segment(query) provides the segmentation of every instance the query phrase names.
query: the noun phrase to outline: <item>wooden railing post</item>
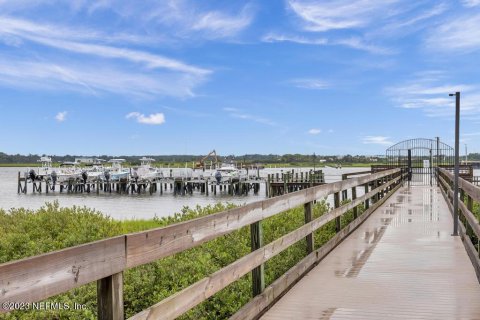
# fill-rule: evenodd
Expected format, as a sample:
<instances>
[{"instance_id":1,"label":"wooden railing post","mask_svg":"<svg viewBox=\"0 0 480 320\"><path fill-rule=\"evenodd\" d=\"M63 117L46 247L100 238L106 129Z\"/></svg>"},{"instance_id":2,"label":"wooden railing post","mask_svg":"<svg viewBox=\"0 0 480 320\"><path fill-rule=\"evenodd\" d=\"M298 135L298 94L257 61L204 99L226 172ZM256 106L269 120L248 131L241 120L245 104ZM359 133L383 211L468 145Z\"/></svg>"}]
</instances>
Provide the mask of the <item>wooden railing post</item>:
<instances>
[{"instance_id":1,"label":"wooden railing post","mask_svg":"<svg viewBox=\"0 0 480 320\"><path fill-rule=\"evenodd\" d=\"M352 201L353 201L357 198L356 191L356 187L352 187ZM358 208L356 205L353 209L353 215L354 219L356 219L358 215Z\"/></svg>"},{"instance_id":2,"label":"wooden railing post","mask_svg":"<svg viewBox=\"0 0 480 320\"><path fill-rule=\"evenodd\" d=\"M252 270L252 293L254 297L262 293L265 288L264 271L264 264L260 265ZM251 242L251 250L252 252L262 247L263 245L263 232L262 228L261 221L250 224Z\"/></svg>"},{"instance_id":3,"label":"wooden railing post","mask_svg":"<svg viewBox=\"0 0 480 320\"><path fill-rule=\"evenodd\" d=\"M369 186L367 182L364 186L365 189L363 190L365 190L364 193L367 194L369 193ZM364 204L365 210L369 208L369 201L370 201L369 199L365 199L365 206Z\"/></svg>"},{"instance_id":4,"label":"wooden railing post","mask_svg":"<svg viewBox=\"0 0 480 320\"><path fill-rule=\"evenodd\" d=\"M348 194L346 189L344 190L342 190L342 201L346 200L348 198ZM345 174L342 174L342 181L347 179L349 177Z\"/></svg>"},{"instance_id":5,"label":"wooden railing post","mask_svg":"<svg viewBox=\"0 0 480 320\"><path fill-rule=\"evenodd\" d=\"M335 192L337 193L334 193L334 208L336 208L340 207L340 196L339 192ZM335 218L335 229L337 233L341 230L341 218L340 216Z\"/></svg>"},{"instance_id":6,"label":"wooden railing post","mask_svg":"<svg viewBox=\"0 0 480 320\"><path fill-rule=\"evenodd\" d=\"M123 272L117 273L97 281L97 296L98 320L124 320L123 289Z\"/></svg>"},{"instance_id":7,"label":"wooden railing post","mask_svg":"<svg viewBox=\"0 0 480 320\"><path fill-rule=\"evenodd\" d=\"M305 223L307 223L312 221L312 202L308 202L304 204L304 211L305 219ZM314 245L314 240L313 233L310 233L310 234L306 236L307 252L307 254L310 254L312 251L313 253Z\"/></svg>"},{"instance_id":8,"label":"wooden railing post","mask_svg":"<svg viewBox=\"0 0 480 320\"><path fill-rule=\"evenodd\" d=\"M375 203L378 201L378 192L377 192L373 195L372 200L372 202ZM373 183L372 189L374 190L375 189L378 187L378 180L374 180Z\"/></svg>"}]
</instances>

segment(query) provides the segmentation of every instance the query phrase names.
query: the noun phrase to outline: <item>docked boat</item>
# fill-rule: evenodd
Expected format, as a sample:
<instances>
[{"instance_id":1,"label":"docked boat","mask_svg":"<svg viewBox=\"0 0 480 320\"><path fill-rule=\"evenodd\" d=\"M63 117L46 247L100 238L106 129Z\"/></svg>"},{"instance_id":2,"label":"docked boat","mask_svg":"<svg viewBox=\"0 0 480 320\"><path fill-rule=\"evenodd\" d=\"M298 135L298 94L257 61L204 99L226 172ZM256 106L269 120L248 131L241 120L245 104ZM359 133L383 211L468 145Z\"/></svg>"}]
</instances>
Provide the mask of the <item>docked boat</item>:
<instances>
[{"instance_id":1,"label":"docked boat","mask_svg":"<svg viewBox=\"0 0 480 320\"><path fill-rule=\"evenodd\" d=\"M53 168L52 163L52 158L47 156L43 156L36 162L40 162L41 163L41 167L37 169L37 175L43 178L48 178L52 172Z\"/></svg>"},{"instance_id":2,"label":"docked boat","mask_svg":"<svg viewBox=\"0 0 480 320\"><path fill-rule=\"evenodd\" d=\"M103 166L99 165L95 165L88 169L89 170L84 170L82 173L84 180L86 176L86 182L94 182L101 181L105 180L104 172L105 170Z\"/></svg>"},{"instance_id":3,"label":"docked boat","mask_svg":"<svg viewBox=\"0 0 480 320\"><path fill-rule=\"evenodd\" d=\"M52 171L50 175L55 184L55 182L64 183L62 182L74 181L80 179L82 174L82 171L78 168L77 167L75 162L62 162L64 163L60 164L60 168L58 168L52 169Z\"/></svg>"},{"instance_id":4,"label":"docked boat","mask_svg":"<svg viewBox=\"0 0 480 320\"><path fill-rule=\"evenodd\" d=\"M241 170L237 169L233 164L225 164L227 165L223 165L215 171L213 175L218 184L226 182L237 182L241 179L242 174Z\"/></svg>"},{"instance_id":5,"label":"docked boat","mask_svg":"<svg viewBox=\"0 0 480 320\"><path fill-rule=\"evenodd\" d=\"M105 170L104 175L106 181L111 181L113 182L122 180L128 178L130 174L130 170L127 168L123 168L122 164L127 160L124 159L112 159L108 162L112 163L112 167Z\"/></svg>"},{"instance_id":6,"label":"docked boat","mask_svg":"<svg viewBox=\"0 0 480 320\"><path fill-rule=\"evenodd\" d=\"M157 168L152 167L152 162L155 160L151 158L142 157L140 160L141 165L138 167L133 169L132 174L132 178L136 180L145 181L156 181L162 178L163 178L163 174L161 170Z\"/></svg>"}]
</instances>

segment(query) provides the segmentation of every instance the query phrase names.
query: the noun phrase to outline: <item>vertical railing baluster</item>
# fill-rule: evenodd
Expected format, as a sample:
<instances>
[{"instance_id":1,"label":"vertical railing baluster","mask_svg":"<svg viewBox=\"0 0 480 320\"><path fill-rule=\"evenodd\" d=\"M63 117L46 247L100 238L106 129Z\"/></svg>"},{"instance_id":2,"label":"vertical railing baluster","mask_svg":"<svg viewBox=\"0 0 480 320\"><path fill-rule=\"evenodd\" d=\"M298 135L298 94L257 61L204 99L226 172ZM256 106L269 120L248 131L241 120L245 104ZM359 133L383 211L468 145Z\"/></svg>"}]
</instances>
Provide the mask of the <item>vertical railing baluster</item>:
<instances>
[{"instance_id":1,"label":"vertical railing baluster","mask_svg":"<svg viewBox=\"0 0 480 320\"><path fill-rule=\"evenodd\" d=\"M339 192L335 192L337 193L334 193L334 208L336 208L340 207L340 196ZM341 230L341 216L339 216L335 218L335 229L337 233Z\"/></svg>"},{"instance_id":2,"label":"vertical railing baluster","mask_svg":"<svg viewBox=\"0 0 480 320\"><path fill-rule=\"evenodd\" d=\"M313 206L312 202L309 202L304 204L305 223L311 222L312 220L312 206ZM311 233L310 234L306 236L307 251L307 255L314 251L314 235L315 234Z\"/></svg>"},{"instance_id":3,"label":"vertical railing baluster","mask_svg":"<svg viewBox=\"0 0 480 320\"><path fill-rule=\"evenodd\" d=\"M264 271L264 264L260 265L252 270L252 293L254 297L262 293L265 288ZM252 252L259 249L263 246L263 231L261 221L250 224L251 242L251 250Z\"/></svg>"},{"instance_id":4,"label":"vertical railing baluster","mask_svg":"<svg viewBox=\"0 0 480 320\"><path fill-rule=\"evenodd\" d=\"M352 187L352 201L353 201L357 198L356 191L356 187L354 187L356 186ZM358 206L355 206L353 209L353 218L356 219L358 215Z\"/></svg>"}]
</instances>

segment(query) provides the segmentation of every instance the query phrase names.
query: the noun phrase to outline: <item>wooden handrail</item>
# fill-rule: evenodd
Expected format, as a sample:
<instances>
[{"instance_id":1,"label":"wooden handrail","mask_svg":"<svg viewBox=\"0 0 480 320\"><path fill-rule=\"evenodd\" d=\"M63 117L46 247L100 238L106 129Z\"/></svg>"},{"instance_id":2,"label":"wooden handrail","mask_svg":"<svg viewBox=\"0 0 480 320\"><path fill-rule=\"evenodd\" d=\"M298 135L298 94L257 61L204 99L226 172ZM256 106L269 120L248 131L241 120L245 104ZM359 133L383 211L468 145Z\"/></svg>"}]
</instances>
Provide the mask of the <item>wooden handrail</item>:
<instances>
[{"instance_id":1,"label":"wooden handrail","mask_svg":"<svg viewBox=\"0 0 480 320\"><path fill-rule=\"evenodd\" d=\"M328 222L371 198L378 199L378 194L388 190L403 178L400 169L393 169L373 174L306 189L203 217L156 229L119 236L16 261L0 264L0 302L9 301L36 302L94 281L99 281L99 288L107 288L99 291L98 301L109 305L99 305L99 317L107 319L123 318L123 303L117 292L123 290L121 273L126 269L145 264L200 245L211 240L285 211L344 190L374 183L376 188L365 195L320 217L307 223L294 231L238 260L217 272L136 315L133 319L142 319L145 314L168 310L161 314L163 319L167 314L178 316L296 242L304 238ZM381 179L389 181L377 187L376 182ZM111 291L111 284L117 289Z\"/></svg>"},{"instance_id":2,"label":"wooden handrail","mask_svg":"<svg viewBox=\"0 0 480 320\"><path fill-rule=\"evenodd\" d=\"M459 178L459 187L462 199L458 202L460 214L459 217L459 232L463 243L474 268L479 282L480 282L480 265L479 252L476 246L472 242L471 235L468 230L472 230L477 240L480 239L480 225L477 218L473 213L473 201L480 201L480 188L460 177ZM454 194L453 189L453 183L454 177L452 173L445 169L439 167L438 176L438 180L441 187L440 189L452 214L454 210L453 205ZM467 205L465 205L462 194L467 196ZM462 215L464 218L465 226L463 225L461 217Z\"/></svg>"},{"instance_id":3,"label":"wooden handrail","mask_svg":"<svg viewBox=\"0 0 480 320\"><path fill-rule=\"evenodd\" d=\"M475 234L480 239L480 225L478 220L472 212L472 208L468 208L463 202L464 201L459 201L459 208L465 218ZM440 168L439 181L444 186L447 193L449 199L453 199L454 193L451 185L453 182L453 174L445 169ZM459 177L459 188L463 190L466 194L474 200L480 201L480 188L465 180ZM448 178L448 182L443 178L444 177Z\"/></svg>"}]
</instances>

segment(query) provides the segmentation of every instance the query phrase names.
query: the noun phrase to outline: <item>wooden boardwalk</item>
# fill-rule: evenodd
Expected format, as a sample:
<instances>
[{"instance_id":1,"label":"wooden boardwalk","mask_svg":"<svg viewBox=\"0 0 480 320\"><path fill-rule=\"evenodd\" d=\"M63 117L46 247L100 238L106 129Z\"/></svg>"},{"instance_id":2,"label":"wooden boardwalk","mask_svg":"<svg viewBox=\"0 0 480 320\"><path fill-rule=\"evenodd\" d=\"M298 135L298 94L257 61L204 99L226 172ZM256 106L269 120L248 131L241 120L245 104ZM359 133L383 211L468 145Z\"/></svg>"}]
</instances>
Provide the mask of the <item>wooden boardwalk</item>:
<instances>
[{"instance_id":1,"label":"wooden boardwalk","mask_svg":"<svg viewBox=\"0 0 480 320\"><path fill-rule=\"evenodd\" d=\"M403 187L393 195L356 230L277 302L261 319L422 319L480 319L480 287L471 262L460 238L451 236L453 220L444 198L437 187Z\"/></svg>"}]
</instances>

